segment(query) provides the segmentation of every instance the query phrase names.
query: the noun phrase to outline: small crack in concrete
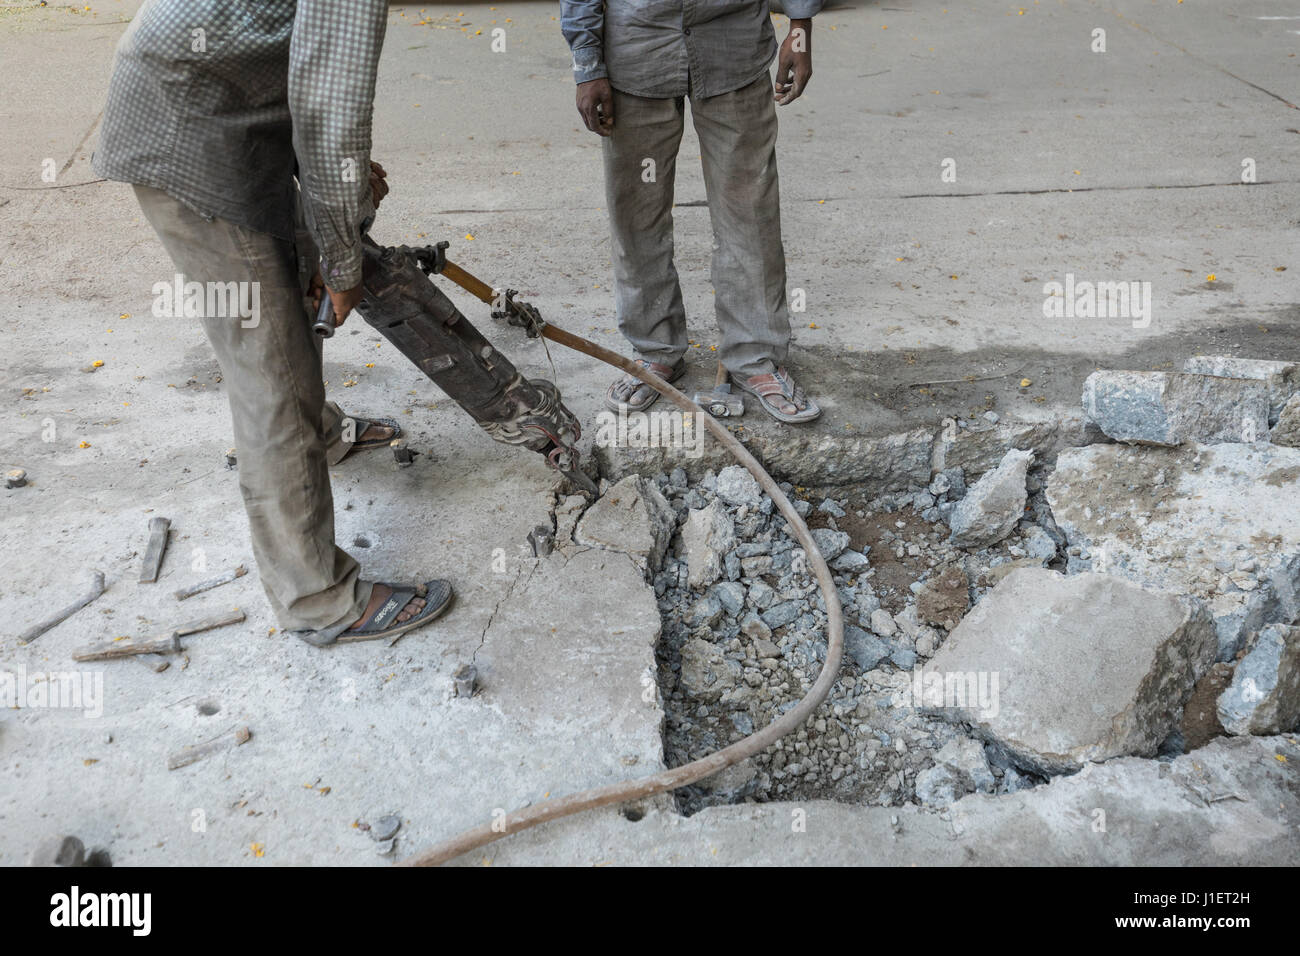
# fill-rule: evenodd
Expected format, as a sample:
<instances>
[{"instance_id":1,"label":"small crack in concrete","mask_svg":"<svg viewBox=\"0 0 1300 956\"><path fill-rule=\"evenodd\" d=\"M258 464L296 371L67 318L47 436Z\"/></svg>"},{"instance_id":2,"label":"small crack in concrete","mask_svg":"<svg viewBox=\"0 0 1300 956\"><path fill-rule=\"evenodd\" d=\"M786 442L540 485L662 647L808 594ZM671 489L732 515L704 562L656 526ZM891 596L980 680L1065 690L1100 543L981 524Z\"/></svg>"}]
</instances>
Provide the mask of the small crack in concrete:
<instances>
[{"instance_id":1,"label":"small crack in concrete","mask_svg":"<svg viewBox=\"0 0 1300 956\"><path fill-rule=\"evenodd\" d=\"M501 606L512 597L524 569L522 562L506 592L495 604L481 633L480 642L471 657L471 664L476 662L477 654L485 644L487 634ZM525 590L540 562L535 559L529 571L529 575L524 584Z\"/></svg>"}]
</instances>

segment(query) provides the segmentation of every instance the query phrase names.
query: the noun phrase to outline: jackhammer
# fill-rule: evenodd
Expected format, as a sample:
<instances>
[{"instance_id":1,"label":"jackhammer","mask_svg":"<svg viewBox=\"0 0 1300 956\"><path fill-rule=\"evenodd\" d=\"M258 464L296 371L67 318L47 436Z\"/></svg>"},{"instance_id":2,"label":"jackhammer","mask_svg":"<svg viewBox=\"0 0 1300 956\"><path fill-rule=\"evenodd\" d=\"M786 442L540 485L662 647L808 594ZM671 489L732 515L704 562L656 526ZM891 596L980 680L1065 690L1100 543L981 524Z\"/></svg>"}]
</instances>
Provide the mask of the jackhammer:
<instances>
[{"instance_id":1,"label":"jackhammer","mask_svg":"<svg viewBox=\"0 0 1300 956\"><path fill-rule=\"evenodd\" d=\"M459 405L496 441L525 447L540 454L579 491L593 498L599 493L596 484L582 471L577 443L582 434L578 420L564 404L557 386L543 379L526 380L503 354L496 350L429 277L442 273L493 307L492 315L524 329L529 337L539 337L544 322L535 308L516 299L514 289L498 293L445 258L446 242L421 247L376 245L367 233L362 235L364 296L358 308L360 315ZM317 334L327 338L334 332L334 318L328 295L324 295L313 327Z\"/></svg>"}]
</instances>

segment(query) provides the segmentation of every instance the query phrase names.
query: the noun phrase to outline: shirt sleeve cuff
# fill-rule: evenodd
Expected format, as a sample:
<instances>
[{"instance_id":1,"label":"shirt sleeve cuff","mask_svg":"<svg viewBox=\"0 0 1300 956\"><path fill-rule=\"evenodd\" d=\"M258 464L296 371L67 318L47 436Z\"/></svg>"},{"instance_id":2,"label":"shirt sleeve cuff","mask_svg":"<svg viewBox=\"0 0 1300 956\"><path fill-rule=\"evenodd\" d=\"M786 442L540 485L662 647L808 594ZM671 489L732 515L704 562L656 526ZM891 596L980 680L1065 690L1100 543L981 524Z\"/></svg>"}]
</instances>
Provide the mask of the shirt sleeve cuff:
<instances>
[{"instance_id":1,"label":"shirt sleeve cuff","mask_svg":"<svg viewBox=\"0 0 1300 956\"><path fill-rule=\"evenodd\" d=\"M362 254L360 243L348 249L340 250L322 256L321 273L326 286L337 292L349 290L360 284L362 280Z\"/></svg>"},{"instance_id":2,"label":"shirt sleeve cuff","mask_svg":"<svg viewBox=\"0 0 1300 956\"><path fill-rule=\"evenodd\" d=\"M607 78L608 75L600 46L594 45L573 50L573 73L576 83L582 83L598 79Z\"/></svg>"},{"instance_id":3,"label":"shirt sleeve cuff","mask_svg":"<svg viewBox=\"0 0 1300 956\"><path fill-rule=\"evenodd\" d=\"M784 0L783 6L786 16L793 20L812 18L819 13L824 5L824 0Z\"/></svg>"}]
</instances>

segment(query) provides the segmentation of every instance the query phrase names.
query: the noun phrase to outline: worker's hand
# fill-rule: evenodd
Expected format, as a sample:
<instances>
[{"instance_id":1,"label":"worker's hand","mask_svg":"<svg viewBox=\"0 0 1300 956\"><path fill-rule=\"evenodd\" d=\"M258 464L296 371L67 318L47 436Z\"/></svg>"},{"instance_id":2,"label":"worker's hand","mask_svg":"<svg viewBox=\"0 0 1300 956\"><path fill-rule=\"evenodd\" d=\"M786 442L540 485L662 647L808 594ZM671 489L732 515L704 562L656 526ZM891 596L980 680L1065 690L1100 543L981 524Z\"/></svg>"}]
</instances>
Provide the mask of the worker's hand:
<instances>
[{"instance_id":1,"label":"worker's hand","mask_svg":"<svg viewBox=\"0 0 1300 956\"><path fill-rule=\"evenodd\" d=\"M791 103L803 93L812 75L811 29L813 21L809 19L790 20L790 30L780 49L775 82L775 101L782 106Z\"/></svg>"},{"instance_id":2,"label":"worker's hand","mask_svg":"<svg viewBox=\"0 0 1300 956\"><path fill-rule=\"evenodd\" d=\"M327 287L326 290L330 297L334 313L336 327L342 325L349 314L361 301L364 295L364 289L362 284L358 284L355 288L343 291L336 291Z\"/></svg>"},{"instance_id":3,"label":"worker's hand","mask_svg":"<svg viewBox=\"0 0 1300 956\"><path fill-rule=\"evenodd\" d=\"M318 271L310 278L305 297L311 302L311 309L313 316L320 307L321 297L324 293L325 285L322 277Z\"/></svg>"},{"instance_id":4,"label":"worker's hand","mask_svg":"<svg viewBox=\"0 0 1300 956\"><path fill-rule=\"evenodd\" d=\"M389 192L389 187L386 181L387 173L381 165L371 160L370 165L369 182L373 207L377 210L381 201Z\"/></svg>"},{"instance_id":5,"label":"worker's hand","mask_svg":"<svg viewBox=\"0 0 1300 956\"><path fill-rule=\"evenodd\" d=\"M587 128L601 136L611 136L614 120L612 87L606 77L577 84L576 101L577 109Z\"/></svg>"}]
</instances>

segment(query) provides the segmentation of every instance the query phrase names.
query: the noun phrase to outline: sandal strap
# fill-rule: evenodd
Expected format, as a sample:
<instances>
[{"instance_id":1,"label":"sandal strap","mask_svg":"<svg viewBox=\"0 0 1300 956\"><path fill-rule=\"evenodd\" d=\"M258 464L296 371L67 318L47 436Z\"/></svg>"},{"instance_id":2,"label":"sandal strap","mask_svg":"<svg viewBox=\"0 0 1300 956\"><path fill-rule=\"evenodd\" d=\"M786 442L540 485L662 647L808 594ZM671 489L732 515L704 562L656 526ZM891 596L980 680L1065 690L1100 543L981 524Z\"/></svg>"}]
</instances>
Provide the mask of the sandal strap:
<instances>
[{"instance_id":1,"label":"sandal strap","mask_svg":"<svg viewBox=\"0 0 1300 956\"><path fill-rule=\"evenodd\" d=\"M804 391L794 383L786 368L782 367L775 372L751 377L747 383L757 395L765 399L770 399L779 396L792 406L801 411L807 408L807 400Z\"/></svg>"},{"instance_id":2,"label":"sandal strap","mask_svg":"<svg viewBox=\"0 0 1300 956\"><path fill-rule=\"evenodd\" d=\"M618 380L610 390L611 395L622 402L634 397L640 389L654 389L630 373L625 373L622 379ZM637 357L633 362L650 373L666 381L670 380L677 370L675 367Z\"/></svg>"},{"instance_id":3,"label":"sandal strap","mask_svg":"<svg viewBox=\"0 0 1300 956\"><path fill-rule=\"evenodd\" d=\"M425 589L423 585L416 587L399 587L392 585L386 585L393 589L389 599L374 612L354 633L361 633L384 630L393 623L398 615L406 606L412 598L423 596Z\"/></svg>"}]
</instances>

